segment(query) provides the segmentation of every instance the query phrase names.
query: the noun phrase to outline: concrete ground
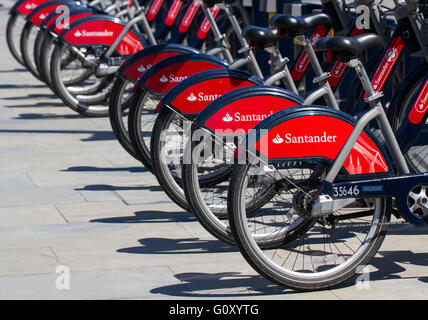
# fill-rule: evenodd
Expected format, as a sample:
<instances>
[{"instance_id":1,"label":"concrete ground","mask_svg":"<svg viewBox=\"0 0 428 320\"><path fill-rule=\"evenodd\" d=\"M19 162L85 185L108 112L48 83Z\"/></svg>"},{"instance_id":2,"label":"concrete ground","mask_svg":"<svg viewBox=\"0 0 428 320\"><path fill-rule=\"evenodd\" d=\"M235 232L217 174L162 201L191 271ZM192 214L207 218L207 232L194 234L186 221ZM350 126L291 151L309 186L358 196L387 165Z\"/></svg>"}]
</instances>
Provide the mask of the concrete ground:
<instances>
[{"instance_id":1,"label":"concrete ground","mask_svg":"<svg viewBox=\"0 0 428 320\"><path fill-rule=\"evenodd\" d=\"M64 105L40 82L14 61L6 46L5 35L7 12L4 7L0 12L0 247L0 299L236 299L426 299L428 291L428 228L416 229L408 225L392 227L378 255L373 260L363 286L357 285L354 279L333 290L318 292L300 293L273 285L252 270L236 249L215 239L202 229L192 216L171 203L159 187L153 175L147 172L122 149L113 136L108 119L90 119L78 115ZM62 265L70 270L70 289L60 290L64 275Z\"/></svg>"}]
</instances>

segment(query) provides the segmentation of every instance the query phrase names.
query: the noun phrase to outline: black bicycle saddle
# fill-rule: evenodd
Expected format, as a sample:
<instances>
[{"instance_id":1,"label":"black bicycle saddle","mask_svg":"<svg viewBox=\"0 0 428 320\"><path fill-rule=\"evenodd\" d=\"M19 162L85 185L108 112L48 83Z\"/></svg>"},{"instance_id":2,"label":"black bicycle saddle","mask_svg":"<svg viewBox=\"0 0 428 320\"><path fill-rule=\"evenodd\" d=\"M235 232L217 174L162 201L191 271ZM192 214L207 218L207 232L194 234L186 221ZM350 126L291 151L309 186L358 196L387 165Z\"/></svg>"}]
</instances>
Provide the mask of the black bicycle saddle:
<instances>
[{"instance_id":1,"label":"black bicycle saddle","mask_svg":"<svg viewBox=\"0 0 428 320\"><path fill-rule=\"evenodd\" d=\"M382 47L383 43L381 38L376 34L371 34L363 34L351 37L339 36L322 38L315 43L314 47L315 51L327 51L331 52L332 56L331 55L332 60L347 62L354 58L357 58L369 48L376 46Z\"/></svg>"},{"instance_id":2,"label":"black bicycle saddle","mask_svg":"<svg viewBox=\"0 0 428 320\"><path fill-rule=\"evenodd\" d=\"M278 35L277 28L264 28L256 26L248 26L243 29L242 36L250 42L250 46L262 50L268 47L275 45L279 39Z\"/></svg>"},{"instance_id":3,"label":"black bicycle saddle","mask_svg":"<svg viewBox=\"0 0 428 320\"><path fill-rule=\"evenodd\" d=\"M310 31L315 27L319 25L325 25L330 26L332 23L330 16L324 13L315 13L311 14L302 16L295 16L284 14L278 14L273 16L270 21L270 24L276 27L280 28L280 36L282 37L293 38L297 36L306 34Z\"/></svg>"}]
</instances>

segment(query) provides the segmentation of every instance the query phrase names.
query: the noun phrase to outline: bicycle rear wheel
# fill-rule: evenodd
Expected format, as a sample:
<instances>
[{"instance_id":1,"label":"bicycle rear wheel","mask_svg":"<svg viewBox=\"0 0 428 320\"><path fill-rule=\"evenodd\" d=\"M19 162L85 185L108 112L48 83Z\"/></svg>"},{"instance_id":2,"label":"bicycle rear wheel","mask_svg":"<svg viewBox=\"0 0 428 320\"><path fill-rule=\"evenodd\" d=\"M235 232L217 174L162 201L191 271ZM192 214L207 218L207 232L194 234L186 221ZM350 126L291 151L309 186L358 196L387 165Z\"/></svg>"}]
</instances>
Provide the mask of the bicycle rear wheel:
<instances>
[{"instance_id":1,"label":"bicycle rear wheel","mask_svg":"<svg viewBox=\"0 0 428 320\"><path fill-rule=\"evenodd\" d=\"M390 217L390 199L374 199L362 202L356 199L347 206L326 217L314 218L310 214L311 200L316 193L317 187L313 178L314 168L296 168L280 174L283 179L276 182L281 186L273 200L259 209L249 219L246 211L245 198L259 187L260 179L252 179L252 165L237 165L232 176L228 207L231 228L241 252L249 264L262 275L273 282L283 286L299 290L316 290L330 288L350 278L362 269L376 253L383 242ZM277 238L277 245L270 248L262 248L256 240L264 237Z\"/></svg>"},{"instance_id":2,"label":"bicycle rear wheel","mask_svg":"<svg viewBox=\"0 0 428 320\"><path fill-rule=\"evenodd\" d=\"M55 91L65 104L75 111L83 115L93 117L103 117L108 116L108 101L112 84L114 79L114 75L110 75L103 77L97 77L95 74L95 66L86 66L84 58L79 55L71 48L63 43L59 42L55 45L52 55L50 68L52 85L54 86Z\"/></svg>"},{"instance_id":3,"label":"bicycle rear wheel","mask_svg":"<svg viewBox=\"0 0 428 320\"><path fill-rule=\"evenodd\" d=\"M11 53L17 62L23 66L25 66L20 51L20 36L24 27L25 23L25 17L15 12L9 17L6 29L6 34L7 44Z\"/></svg>"},{"instance_id":4,"label":"bicycle rear wheel","mask_svg":"<svg viewBox=\"0 0 428 320\"><path fill-rule=\"evenodd\" d=\"M425 76L428 69L426 65L405 85L405 87L401 88L401 95L398 99L398 104L399 108L396 109L391 124L394 131L398 130L408 116L413 107L416 99L419 95L426 80ZM413 142L404 154L409 168L412 172L419 173L428 172L428 123L426 122L422 127L422 128L412 140Z\"/></svg>"}]
</instances>

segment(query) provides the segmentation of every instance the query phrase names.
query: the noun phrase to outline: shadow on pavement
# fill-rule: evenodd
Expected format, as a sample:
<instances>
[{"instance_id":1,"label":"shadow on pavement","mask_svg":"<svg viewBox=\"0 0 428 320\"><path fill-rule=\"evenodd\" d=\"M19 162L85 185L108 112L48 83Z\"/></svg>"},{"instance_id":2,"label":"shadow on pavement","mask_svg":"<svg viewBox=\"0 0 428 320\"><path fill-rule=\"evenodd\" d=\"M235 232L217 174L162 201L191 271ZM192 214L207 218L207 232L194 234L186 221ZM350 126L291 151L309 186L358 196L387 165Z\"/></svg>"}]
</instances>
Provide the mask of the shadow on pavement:
<instances>
[{"instance_id":1,"label":"shadow on pavement","mask_svg":"<svg viewBox=\"0 0 428 320\"><path fill-rule=\"evenodd\" d=\"M189 297L214 298L228 297L228 298L272 295L289 294L298 293L281 287L271 283L260 275L245 275L238 272L223 272L221 273L186 273L176 274L175 277L183 283L181 284L170 285L152 289L150 292L154 294L161 294L173 296Z\"/></svg>"},{"instance_id":2,"label":"shadow on pavement","mask_svg":"<svg viewBox=\"0 0 428 320\"><path fill-rule=\"evenodd\" d=\"M153 210L148 210L146 211L141 211L135 212L134 216L118 217L103 218L91 220L88 222L99 223L151 223L174 222L189 222L196 221L195 217L189 213L184 211L179 211L173 212Z\"/></svg>"},{"instance_id":3,"label":"shadow on pavement","mask_svg":"<svg viewBox=\"0 0 428 320\"><path fill-rule=\"evenodd\" d=\"M34 88L47 88L47 85L45 84L32 85L26 84L21 85L13 84L2 84L1 86L0 84L0 89L10 89L17 88L21 89Z\"/></svg>"},{"instance_id":4,"label":"shadow on pavement","mask_svg":"<svg viewBox=\"0 0 428 320\"><path fill-rule=\"evenodd\" d=\"M237 252L238 250L234 247L218 240L204 240L197 238L183 238L179 239L157 238L144 238L137 241L142 245L136 247L132 247L120 249L116 252L135 254L189 254L212 253Z\"/></svg>"},{"instance_id":5,"label":"shadow on pavement","mask_svg":"<svg viewBox=\"0 0 428 320\"><path fill-rule=\"evenodd\" d=\"M81 115L79 114L68 114L64 115L50 114L30 113L23 113L18 116L19 117L15 117L12 119L23 120L35 120L42 119L40 120L51 119L70 119L85 118ZM34 106L37 107L39 106Z\"/></svg>"},{"instance_id":6,"label":"shadow on pavement","mask_svg":"<svg viewBox=\"0 0 428 320\"><path fill-rule=\"evenodd\" d=\"M139 167L120 167L110 168L112 167L106 168L102 168L90 166L77 166L73 167L69 167L69 168L64 170L60 170L60 171L65 172L121 172L126 171L134 173L135 172L148 172L148 170L144 167L143 166Z\"/></svg>"},{"instance_id":7,"label":"shadow on pavement","mask_svg":"<svg viewBox=\"0 0 428 320\"><path fill-rule=\"evenodd\" d=\"M158 185L149 185L141 186L143 185L135 186L116 186L100 184L98 185L88 185L84 187L75 189L73 190L80 191L116 191L137 190L144 190L155 191L159 192L164 190Z\"/></svg>"},{"instance_id":8,"label":"shadow on pavement","mask_svg":"<svg viewBox=\"0 0 428 320\"><path fill-rule=\"evenodd\" d=\"M24 68L14 68L16 69L8 70L0 70L0 73L8 73L23 72L28 72L28 70Z\"/></svg>"},{"instance_id":9,"label":"shadow on pavement","mask_svg":"<svg viewBox=\"0 0 428 320\"><path fill-rule=\"evenodd\" d=\"M59 100L57 96L56 95L51 93L52 94L29 94L25 96L9 97L4 97L0 99L3 100L16 100L20 101L24 99L44 98L54 99L58 99ZM19 105L17 106L13 106L6 106L12 108L19 107ZM64 106L65 106L63 102L61 105Z\"/></svg>"},{"instance_id":10,"label":"shadow on pavement","mask_svg":"<svg viewBox=\"0 0 428 320\"><path fill-rule=\"evenodd\" d=\"M400 251L380 251L379 254L381 257L377 256L371 260L370 265L374 266L378 270L370 273L370 280L377 281L375 280L398 279L402 279L415 278L421 281L426 282L428 281L428 271L426 272L426 276L406 277L399 274L408 270L402 265L421 266L427 267L428 263L428 252L424 253L415 253L410 250L402 250Z\"/></svg>"}]
</instances>

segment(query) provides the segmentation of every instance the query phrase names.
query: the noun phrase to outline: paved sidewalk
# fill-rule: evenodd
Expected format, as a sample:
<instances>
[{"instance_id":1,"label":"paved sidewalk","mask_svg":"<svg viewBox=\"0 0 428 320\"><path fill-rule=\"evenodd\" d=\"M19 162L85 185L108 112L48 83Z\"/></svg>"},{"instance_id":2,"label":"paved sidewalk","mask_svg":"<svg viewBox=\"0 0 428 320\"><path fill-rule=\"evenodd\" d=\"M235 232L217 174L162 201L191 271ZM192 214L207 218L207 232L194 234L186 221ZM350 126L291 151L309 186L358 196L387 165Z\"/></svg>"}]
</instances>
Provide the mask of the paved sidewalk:
<instances>
[{"instance_id":1,"label":"paved sidewalk","mask_svg":"<svg viewBox=\"0 0 428 320\"><path fill-rule=\"evenodd\" d=\"M0 299L187 299L191 298L244 299L426 299L428 291L428 229L416 229L410 226L393 227L371 267L369 289L358 289L353 280L334 290L310 293L300 293L278 287L265 280L251 269L236 249L215 239L202 229L192 216L171 203L156 183L156 179L129 156L114 139L108 119L93 119L81 117L63 105L47 88L13 60L6 47L5 34L7 11L0 9L0 269ZM60 264L70 268L70 290L58 290L55 285L58 275L55 271Z\"/></svg>"}]
</instances>

